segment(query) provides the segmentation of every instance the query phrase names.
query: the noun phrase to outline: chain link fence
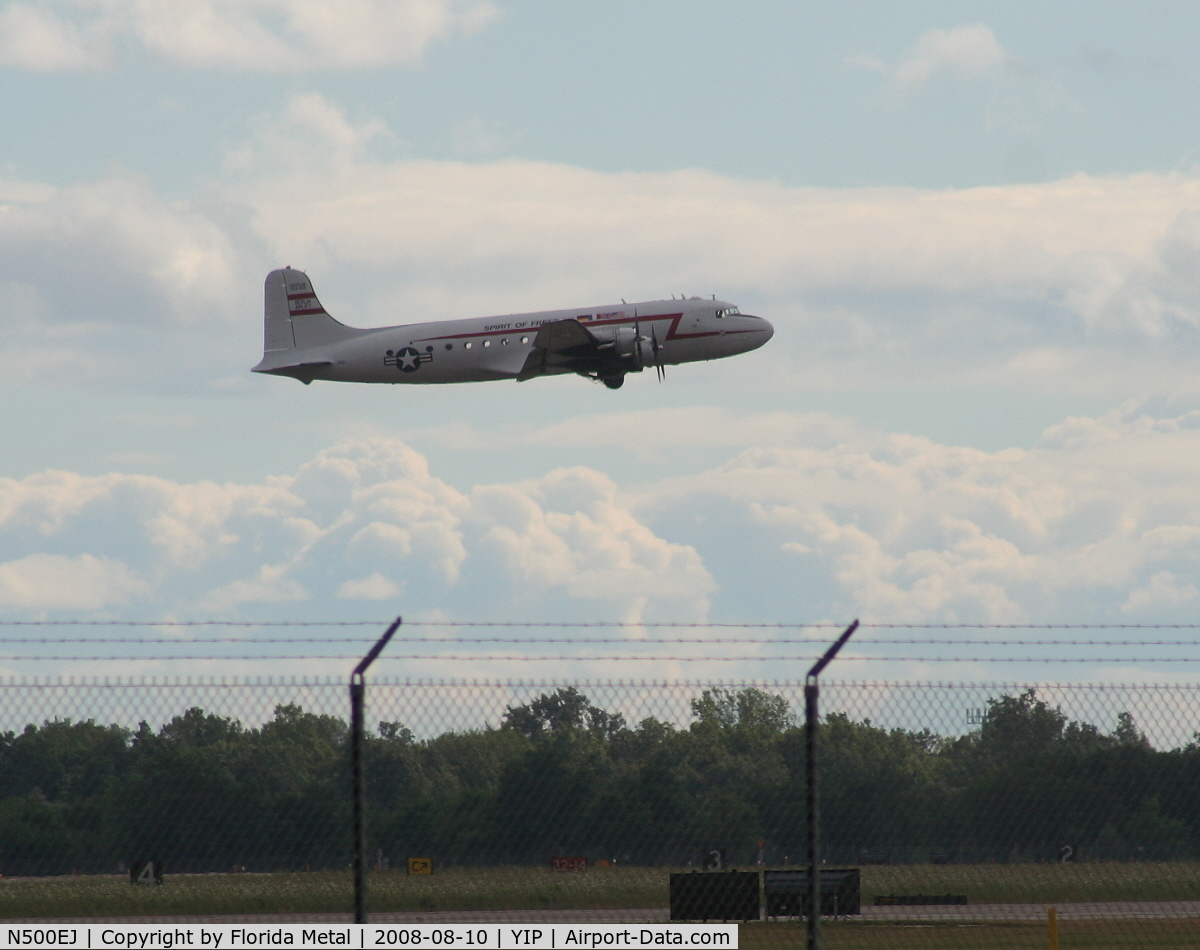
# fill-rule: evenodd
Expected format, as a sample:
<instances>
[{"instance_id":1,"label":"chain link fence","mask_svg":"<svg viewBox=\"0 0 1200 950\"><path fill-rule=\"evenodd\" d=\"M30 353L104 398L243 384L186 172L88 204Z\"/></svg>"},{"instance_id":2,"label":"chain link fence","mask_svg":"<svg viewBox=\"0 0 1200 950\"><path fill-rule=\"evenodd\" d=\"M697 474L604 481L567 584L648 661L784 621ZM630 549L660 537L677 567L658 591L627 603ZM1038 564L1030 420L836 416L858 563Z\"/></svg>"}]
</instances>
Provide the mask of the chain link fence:
<instances>
[{"instance_id":1,"label":"chain link fence","mask_svg":"<svg viewBox=\"0 0 1200 950\"><path fill-rule=\"evenodd\" d=\"M366 761L371 913L376 920L662 921L670 915L670 873L788 869L802 864L805 846L803 683L409 682L379 678L368 683ZM1200 946L1200 687L826 682L821 687L821 852L826 868L858 868L861 912L825 925L827 947L1046 947L1048 906L1055 906L1064 946ZM352 906L348 694L345 681L143 680L5 681L0 695L0 914L10 919L146 918L347 919ZM743 942L794 946L802 937L794 906L764 899L753 916L780 915L743 928ZM162 887L130 883L149 860L165 871Z\"/></svg>"}]
</instances>

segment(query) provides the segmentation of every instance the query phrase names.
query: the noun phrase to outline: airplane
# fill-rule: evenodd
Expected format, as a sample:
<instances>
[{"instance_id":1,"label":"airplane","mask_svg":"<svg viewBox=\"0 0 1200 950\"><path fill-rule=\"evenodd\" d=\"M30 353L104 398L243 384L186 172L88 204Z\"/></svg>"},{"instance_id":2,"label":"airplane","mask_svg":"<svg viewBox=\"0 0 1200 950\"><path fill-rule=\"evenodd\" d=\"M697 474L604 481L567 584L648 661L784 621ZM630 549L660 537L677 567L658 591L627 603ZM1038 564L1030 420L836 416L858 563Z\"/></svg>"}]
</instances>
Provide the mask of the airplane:
<instances>
[{"instance_id":1,"label":"airplane","mask_svg":"<svg viewBox=\"0 0 1200 950\"><path fill-rule=\"evenodd\" d=\"M653 366L661 381L668 365L726 357L756 349L773 337L773 326L763 318L743 313L732 303L695 297L499 316L414 323L373 329L352 328L337 321L322 307L305 272L287 267L269 272L264 287L264 355L253 372L292 377L307 385L316 380L376 383L450 383L510 379L525 381L539 376L575 373L618 390L627 374Z\"/></svg>"}]
</instances>

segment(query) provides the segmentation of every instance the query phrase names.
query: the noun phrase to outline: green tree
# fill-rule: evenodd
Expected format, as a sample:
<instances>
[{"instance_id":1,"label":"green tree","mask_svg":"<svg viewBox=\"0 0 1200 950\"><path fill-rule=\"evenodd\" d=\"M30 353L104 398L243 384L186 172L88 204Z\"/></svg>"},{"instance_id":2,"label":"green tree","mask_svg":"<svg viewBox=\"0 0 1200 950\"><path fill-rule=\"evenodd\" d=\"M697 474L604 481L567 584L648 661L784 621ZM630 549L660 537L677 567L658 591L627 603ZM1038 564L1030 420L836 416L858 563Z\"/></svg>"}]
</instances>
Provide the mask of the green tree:
<instances>
[{"instance_id":1,"label":"green tree","mask_svg":"<svg viewBox=\"0 0 1200 950\"><path fill-rule=\"evenodd\" d=\"M541 696L529 703L507 708L502 721L502 728L515 730L530 738L535 738L557 730L586 728L610 737L624 728L624 718L618 714L611 714L591 704L587 697L573 687L566 687Z\"/></svg>"}]
</instances>

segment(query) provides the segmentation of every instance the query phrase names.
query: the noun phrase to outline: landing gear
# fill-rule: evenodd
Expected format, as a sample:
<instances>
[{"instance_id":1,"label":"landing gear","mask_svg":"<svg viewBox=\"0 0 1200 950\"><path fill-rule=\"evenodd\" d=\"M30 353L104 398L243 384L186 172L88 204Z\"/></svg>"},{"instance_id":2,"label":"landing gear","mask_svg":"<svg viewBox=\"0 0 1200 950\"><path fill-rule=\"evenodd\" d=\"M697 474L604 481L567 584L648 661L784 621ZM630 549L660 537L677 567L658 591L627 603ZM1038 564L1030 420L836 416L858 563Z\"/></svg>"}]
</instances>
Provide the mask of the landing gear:
<instances>
[{"instance_id":1,"label":"landing gear","mask_svg":"<svg viewBox=\"0 0 1200 950\"><path fill-rule=\"evenodd\" d=\"M614 390L621 388L624 381L624 375L612 377L603 377L602 381L607 388Z\"/></svg>"}]
</instances>

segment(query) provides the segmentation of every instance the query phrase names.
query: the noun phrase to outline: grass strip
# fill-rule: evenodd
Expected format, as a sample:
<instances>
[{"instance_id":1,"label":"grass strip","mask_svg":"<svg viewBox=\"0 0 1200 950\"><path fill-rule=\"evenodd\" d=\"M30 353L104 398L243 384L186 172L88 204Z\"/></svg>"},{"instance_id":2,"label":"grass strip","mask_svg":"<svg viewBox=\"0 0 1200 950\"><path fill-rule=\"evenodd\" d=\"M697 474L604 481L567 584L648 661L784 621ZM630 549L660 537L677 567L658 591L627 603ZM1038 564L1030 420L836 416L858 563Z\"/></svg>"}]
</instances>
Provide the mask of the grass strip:
<instances>
[{"instance_id":1,"label":"grass strip","mask_svg":"<svg viewBox=\"0 0 1200 950\"><path fill-rule=\"evenodd\" d=\"M349 871L254 874L171 874L162 887L134 887L124 875L106 875L0 879L0 918L99 917L159 915L203 916L263 914L344 913L352 909L352 883ZM429 876L409 876L402 870L376 871L369 876L370 907L374 912L632 908L667 907L669 868L613 867L592 869L583 873L555 873L544 867L443 868ZM1071 902L1200 900L1200 863L1180 862L1159 864L929 865L866 866L862 869L863 903L872 904L876 894L966 894L971 904L990 903L1066 904Z\"/></svg>"}]
</instances>

